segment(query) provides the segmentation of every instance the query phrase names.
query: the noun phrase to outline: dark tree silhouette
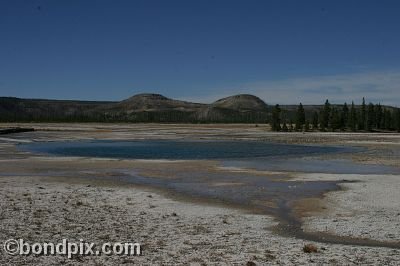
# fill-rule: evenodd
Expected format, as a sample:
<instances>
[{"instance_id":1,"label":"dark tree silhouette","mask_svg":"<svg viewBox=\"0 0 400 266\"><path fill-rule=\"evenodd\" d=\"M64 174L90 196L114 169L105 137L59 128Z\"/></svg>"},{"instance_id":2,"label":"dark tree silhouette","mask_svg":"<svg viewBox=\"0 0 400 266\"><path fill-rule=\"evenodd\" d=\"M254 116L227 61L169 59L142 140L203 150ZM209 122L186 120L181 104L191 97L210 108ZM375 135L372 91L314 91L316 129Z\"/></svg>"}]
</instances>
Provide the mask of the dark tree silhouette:
<instances>
[{"instance_id":1,"label":"dark tree silhouette","mask_svg":"<svg viewBox=\"0 0 400 266\"><path fill-rule=\"evenodd\" d=\"M398 108L396 112L396 129L399 133L400 131L400 108Z\"/></svg>"},{"instance_id":2,"label":"dark tree silhouette","mask_svg":"<svg viewBox=\"0 0 400 266\"><path fill-rule=\"evenodd\" d=\"M271 126L273 131L280 131L281 129L281 121L280 117L281 113L281 109L279 105L280 104L276 104L273 110L272 115L272 121Z\"/></svg>"},{"instance_id":3,"label":"dark tree silhouette","mask_svg":"<svg viewBox=\"0 0 400 266\"><path fill-rule=\"evenodd\" d=\"M293 125L293 121L294 120L290 119L289 124L289 131L293 131L294 130Z\"/></svg>"},{"instance_id":4,"label":"dark tree silhouette","mask_svg":"<svg viewBox=\"0 0 400 266\"><path fill-rule=\"evenodd\" d=\"M312 120L312 124L313 130L317 130L319 126L319 120L318 113L315 111L314 111Z\"/></svg>"},{"instance_id":5,"label":"dark tree silhouette","mask_svg":"<svg viewBox=\"0 0 400 266\"><path fill-rule=\"evenodd\" d=\"M392 129L392 115L390 111L391 110L385 109L384 112L384 129L388 130Z\"/></svg>"},{"instance_id":6,"label":"dark tree silhouette","mask_svg":"<svg viewBox=\"0 0 400 266\"><path fill-rule=\"evenodd\" d=\"M283 133L284 132L288 132L289 130L287 126L287 124L285 120L284 120L282 128Z\"/></svg>"},{"instance_id":7,"label":"dark tree silhouette","mask_svg":"<svg viewBox=\"0 0 400 266\"><path fill-rule=\"evenodd\" d=\"M343 130L347 127L349 118L349 110L346 102L345 102L342 109L341 116L340 129Z\"/></svg>"},{"instance_id":8,"label":"dark tree silhouette","mask_svg":"<svg viewBox=\"0 0 400 266\"><path fill-rule=\"evenodd\" d=\"M337 109L338 108L332 108L331 113L331 119L330 117L331 125L331 129L334 131L338 129L340 129L341 125L341 118Z\"/></svg>"},{"instance_id":9,"label":"dark tree silhouette","mask_svg":"<svg viewBox=\"0 0 400 266\"><path fill-rule=\"evenodd\" d=\"M297 110L296 119L296 126L295 124L296 130L302 130L305 123L305 111L303 107L302 103L300 103Z\"/></svg>"},{"instance_id":10,"label":"dark tree silhouette","mask_svg":"<svg viewBox=\"0 0 400 266\"><path fill-rule=\"evenodd\" d=\"M375 114L376 118L375 123L375 127L378 129L382 129L383 127L382 123L383 119L383 110L381 105L380 103L375 106Z\"/></svg>"},{"instance_id":11,"label":"dark tree silhouette","mask_svg":"<svg viewBox=\"0 0 400 266\"><path fill-rule=\"evenodd\" d=\"M369 103L367 113L366 126L366 130L371 131L374 127L376 123L375 120L376 118L374 106L372 103Z\"/></svg>"},{"instance_id":12,"label":"dark tree silhouette","mask_svg":"<svg viewBox=\"0 0 400 266\"><path fill-rule=\"evenodd\" d=\"M357 115L355 107L354 102L352 102L348 123L348 126L352 132L356 131L357 119Z\"/></svg>"},{"instance_id":13,"label":"dark tree silhouette","mask_svg":"<svg viewBox=\"0 0 400 266\"><path fill-rule=\"evenodd\" d=\"M360 117L358 122L359 128L359 130L365 130L366 128L366 109L365 98L363 97L361 108L361 112Z\"/></svg>"},{"instance_id":14,"label":"dark tree silhouette","mask_svg":"<svg viewBox=\"0 0 400 266\"><path fill-rule=\"evenodd\" d=\"M331 106L328 100L326 100L320 117L321 117L321 121L320 126L321 126L321 130L326 130L329 126L330 122L331 110Z\"/></svg>"},{"instance_id":15,"label":"dark tree silhouette","mask_svg":"<svg viewBox=\"0 0 400 266\"><path fill-rule=\"evenodd\" d=\"M305 132L310 131L310 125L309 120L306 120L304 126L304 130L307 131Z\"/></svg>"}]
</instances>

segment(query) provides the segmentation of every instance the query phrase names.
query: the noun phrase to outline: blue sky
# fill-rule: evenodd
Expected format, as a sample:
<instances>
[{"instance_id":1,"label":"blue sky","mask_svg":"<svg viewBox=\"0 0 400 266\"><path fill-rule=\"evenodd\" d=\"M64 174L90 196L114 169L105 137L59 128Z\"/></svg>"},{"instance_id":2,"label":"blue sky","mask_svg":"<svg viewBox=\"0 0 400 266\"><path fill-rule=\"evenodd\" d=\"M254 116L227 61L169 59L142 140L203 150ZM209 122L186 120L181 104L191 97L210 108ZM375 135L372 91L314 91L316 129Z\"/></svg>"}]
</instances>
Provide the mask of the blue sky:
<instances>
[{"instance_id":1,"label":"blue sky","mask_svg":"<svg viewBox=\"0 0 400 266\"><path fill-rule=\"evenodd\" d=\"M328 97L332 102L359 101L364 96L369 100L400 106L400 1L295 1L217 1L88 1L68 0L48 1L30 0L1 0L0 5L0 95L33 98L104 100L120 100L141 92L161 93L169 97L204 102L210 102L222 97L237 93L250 93L258 95L268 103L321 103Z\"/></svg>"}]
</instances>

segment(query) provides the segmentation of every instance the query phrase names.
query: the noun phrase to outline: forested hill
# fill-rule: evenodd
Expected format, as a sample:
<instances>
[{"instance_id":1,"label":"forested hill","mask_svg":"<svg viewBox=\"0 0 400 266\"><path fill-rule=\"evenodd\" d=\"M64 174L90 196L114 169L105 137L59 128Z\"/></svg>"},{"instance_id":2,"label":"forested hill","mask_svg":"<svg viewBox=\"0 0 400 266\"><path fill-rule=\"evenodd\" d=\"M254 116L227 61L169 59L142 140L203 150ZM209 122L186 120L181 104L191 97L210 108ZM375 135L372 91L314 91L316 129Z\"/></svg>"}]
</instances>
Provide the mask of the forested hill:
<instances>
[{"instance_id":1,"label":"forested hill","mask_svg":"<svg viewBox=\"0 0 400 266\"><path fill-rule=\"evenodd\" d=\"M244 94L228 97L209 104L194 103L171 99L158 94L139 94L119 102L72 101L56 100L28 99L23 99L7 97L0 97L0 121L3 122L166 122L189 123L223 123L265 123L269 117L269 113L268 106L259 97Z\"/></svg>"},{"instance_id":2,"label":"forested hill","mask_svg":"<svg viewBox=\"0 0 400 266\"><path fill-rule=\"evenodd\" d=\"M183 123L270 123L275 130L299 130L320 129L324 130L331 129L349 129L355 126L349 124L351 105L319 105L268 105L258 97L247 94L240 94L224 98L209 104L203 104L171 99L159 94L139 94L119 102L112 102L34 99L24 99L9 97L0 97L0 122L160 122ZM386 129L391 130L397 129L397 125L400 121L398 108L374 104L361 103L353 106L353 116L357 121L354 130Z\"/></svg>"}]
</instances>

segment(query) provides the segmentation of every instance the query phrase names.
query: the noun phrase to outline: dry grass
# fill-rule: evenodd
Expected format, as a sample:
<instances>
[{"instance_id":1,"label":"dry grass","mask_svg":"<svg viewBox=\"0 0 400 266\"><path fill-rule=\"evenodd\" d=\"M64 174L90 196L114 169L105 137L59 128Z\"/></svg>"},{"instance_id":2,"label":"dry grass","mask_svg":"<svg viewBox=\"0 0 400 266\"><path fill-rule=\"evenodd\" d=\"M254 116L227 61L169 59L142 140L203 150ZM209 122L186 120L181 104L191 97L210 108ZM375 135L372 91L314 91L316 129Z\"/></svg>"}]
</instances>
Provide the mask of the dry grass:
<instances>
[{"instance_id":1,"label":"dry grass","mask_svg":"<svg viewBox=\"0 0 400 266\"><path fill-rule=\"evenodd\" d=\"M305 246L304 244L303 251L306 253L316 253L318 252L318 248L315 245L311 244L306 244Z\"/></svg>"}]
</instances>

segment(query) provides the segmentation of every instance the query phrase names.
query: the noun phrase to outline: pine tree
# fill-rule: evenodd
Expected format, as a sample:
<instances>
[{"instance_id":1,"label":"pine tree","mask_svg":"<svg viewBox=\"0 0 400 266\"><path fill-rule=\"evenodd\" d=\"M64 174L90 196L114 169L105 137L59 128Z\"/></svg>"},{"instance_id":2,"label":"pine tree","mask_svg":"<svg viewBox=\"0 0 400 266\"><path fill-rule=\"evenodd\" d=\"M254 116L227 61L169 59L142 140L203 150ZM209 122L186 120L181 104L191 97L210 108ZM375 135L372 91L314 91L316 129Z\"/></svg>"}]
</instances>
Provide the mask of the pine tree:
<instances>
[{"instance_id":1,"label":"pine tree","mask_svg":"<svg viewBox=\"0 0 400 266\"><path fill-rule=\"evenodd\" d=\"M313 128L313 130L317 130L318 128L318 122L319 118L318 117L318 113L315 111L313 114L312 124Z\"/></svg>"},{"instance_id":2,"label":"pine tree","mask_svg":"<svg viewBox=\"0 0 400 266\"><path fill-rule=\"evenodd\" d=\"M343 130L347 127L348 123L349 115L349 110L346 102L345 102L342 109L341 118L340 128Z\"/></svg>"},{"instance_id":3,"label":"pine tree","mask_svg":"<svg viewBox=\"0 0 400 266\"><path fill-rule=\"evenodd\" d=\"M356 123L357 125L356 116L357 116L355 108L354 102L352 102L351 109L350 108L350 113L349 117L348 126L353 132L356 131Z\"/></svg>"},{"instance_id":4,"label":"pine tree","mask_svg":"<svg viewBox=\"0 0 400 266\"><path fill-rule=\"evenodd\" d=\"M281 110L279 104L276 104L273 110L272 115L272 121L271 126L273 131L280 131L281 129L280 122L280 116Z\"/></svg>"},{"instance_id":5,"label":"pine tree","mask_svg":"<svg viewBox=\"0 0 400 266\"><path fill-rule=\"evenodd\" d=\"M302 130L305 123L305 111L303 107L302 103L300 103L297 110L296 119L296 126L295 124L296 130Z\"/></svg>"},{"instance_id":6,"label":"pine tree","mask_svg":"<svg viewBox=\"0 0 400 266\"><path fill-rule=\"evenodd\" d=\"M375 121L376 116L375 114L374 105L371 103L369 103L368 107L366 123L366 128L368 131L372 131L373 127L374 127L376 122Z\"/></svg>"},{"instance_id":7,"label":"pine tree","mask_svg":"<svg viewBox=\"0 0 400 266\"><path fill-rule=\"evenodd\" d=\"M287 126L286 120L284 120L282 128L282 131L286 132L290 131L289 130Z\"/></svg>"},{"instance_id":8,"label":"pine tree","mask_svg":"<svg viewBox=\"0 0 400 266\"><path fill-rule=\"evenodd\" d=\"M366 128L366 109L365 98L363 97L361 109L361 112L359 121L358 122L360 131L361 130L365 130Z\"/></svg>"},{"instance_id":9,"label":"pine tree","mask_svg":"<svg viewBox=\"0 0 400 266\"><path fill-rule=\"evenodd\" d=\"M375 126L377 129L381 129L382 127L383 116L383 112L381 104L380 103L375 106L375 113L376 117Z\"/></svg>"},{"instance_id":10,"label":"pine tree","mask_svg":"<svg viewBox=\"0 0 400 266\"><path fill-rule=\"evenodd\" d=\"M290 123L289 126L289 131L293 131L294 130L293 125L293 121L291 118L289 122Z\"/></svg>"},{"instance_id":11,"label":"pine tree","mask_svg":"<svg viewBox=\"0 0 400 266\"><path fill-rule=\"evenodd\" d=\"M304 129L306 132L310 130L310 125L309 120L306 120L304 125Z\"/></svg>"},{"instance_id":12,"label":"pine tree","mask_svg":"<svg viewBox=\"0 0 400 266\"><path fill-rule=\"evenodd\" d=\"M396 112L396 129L399 133L400 131L400 108L398 108Z\"/></svg>"},{"instance_id":13,"label":"pine tree","mask_svg":"<svg viewBox=\"0 0 400 266\"><path fill-rule=\"evenodd\" d=\"M384 112L384 127L387 131L388 130L392 129L392 115L390 111L391 110L385 109Z\"/></svg>"},{"instance_id":14,"label":"pine tree","mask_svg":"<svg viewBox=\"0 0 400 266\"><path fill-rule=\"evenodd\" d=\"M328 128L330 123L331 109L331 108L330 104L328 100L326 100L324 107L321 114L321 129L324 130Z\"/></svg>"},{"instance_id":15,"label":"pine tree","mask_svg":"<svg viewBox=\"0 0 400 266\"><path fill-rule=\"evenodd\" d=\"M340 128L341 122L340 116L338 110L336 108L332 108L331 113L331 117L330 119L331 123L331 127L332 131L334 131Z\"/></svg>"}]
</instances>

